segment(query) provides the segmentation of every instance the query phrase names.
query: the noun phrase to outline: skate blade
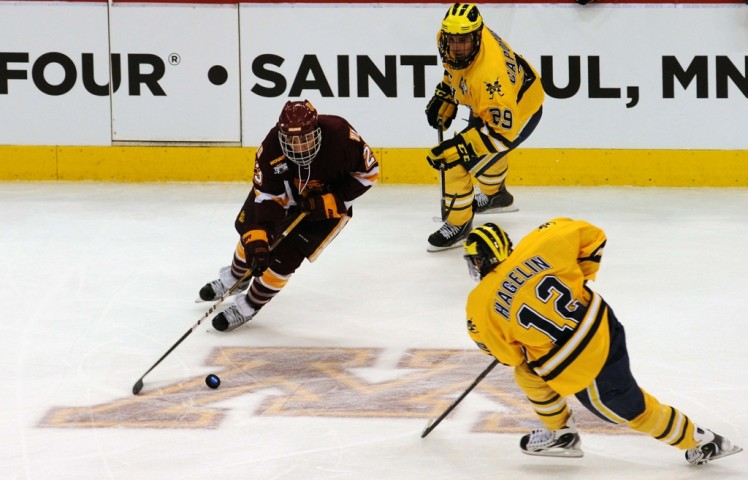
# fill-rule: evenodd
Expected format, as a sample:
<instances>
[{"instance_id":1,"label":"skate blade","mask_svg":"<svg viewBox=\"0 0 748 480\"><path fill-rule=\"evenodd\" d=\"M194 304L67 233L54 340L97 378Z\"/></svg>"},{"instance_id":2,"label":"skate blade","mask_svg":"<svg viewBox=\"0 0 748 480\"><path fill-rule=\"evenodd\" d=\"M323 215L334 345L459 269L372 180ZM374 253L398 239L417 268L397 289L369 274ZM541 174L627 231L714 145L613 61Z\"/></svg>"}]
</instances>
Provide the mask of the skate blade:
<instances>
[{"instance_id":1,"label":"skate blade","mask_svg":"<svg viewBox=\"0 0 748 480\"><path fill-rule=\"evenodd\" d=\"M476 212L477 215L489 214L504 213L509 213L519 211L519 208L513 205L508 206L492 208L481 212Z\"/></svg>"},{"instance_id":2,"label":"skate blade","mask_svg":"<svg viewBox=\"0 0 748 480\"><path fill-rule=\"evenodd\" d=\"M440 247L434 246L429 244L427 247L427 252L435 252L447 250L457 248L461 248L462 246L462 242L461 242L456 243L456 244L444 247Z\"/></svg>"},{"instance_id":3,"label":"skate blade","mask_svg":"<svg viewBox=\"0 0 748 480\"><path fill-rule=\"evenodd\" d=\"M221 297L216 297L210 300L204 300L202 299L198 296L194 301L194 303L201 303L214 302L218 301ZM227 299L244 291L244 289L237 289L229 295L226 296Z\"/></svg>"},{"instance_id":4,"label":"skate blade","mask_svg":"<svg viewBox=\"0 0 748 480\"><path fill-rule=\"evenodd\" d=\"M533 452L534 451L520 450L527 455L536 456L570 458L579 458L583 457L584 453L580 448L567 448L563 449L553 449L541 451Z\"/></svg>"},{"instance_id":5,"label":"skate blade","mask_svg":"<svg viewBox=\"0 0 748 480\"><path fill-rule=\"evenodd\" d=\"M707 460L707 461L700 464L701 465L702 464L709 463L715 460L728 456L741 452L744 448L737 446L733 445L731 449L730 450L724 451L718 455L713 456Z\"/></svg>"}]
</instances>

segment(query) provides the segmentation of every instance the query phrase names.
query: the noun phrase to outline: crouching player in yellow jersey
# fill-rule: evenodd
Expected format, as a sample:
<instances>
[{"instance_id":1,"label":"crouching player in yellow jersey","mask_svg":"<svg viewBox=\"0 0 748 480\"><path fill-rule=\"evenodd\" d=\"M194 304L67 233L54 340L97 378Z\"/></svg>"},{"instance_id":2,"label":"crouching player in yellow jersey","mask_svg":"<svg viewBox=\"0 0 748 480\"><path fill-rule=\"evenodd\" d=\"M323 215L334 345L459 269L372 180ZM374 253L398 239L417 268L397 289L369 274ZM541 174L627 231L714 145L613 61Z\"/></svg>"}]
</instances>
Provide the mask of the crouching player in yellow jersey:
<instances>
[{"instance_id":1,"label":"crouching player in yellow jersey","mask_svg":"<svg viewBox=\"0 0 748 480\"><path fill-rule=\"evenodd\" d=\"M503 364L514 367L516 381L528 398L545 427L525 435L519 443L523 452L532 455L582 457L581 442L565 398L573 393L584 406L603 420L628 426L685 451L687 462L698 465L742 450L723 437L697 425L687 416L672 406L665 405L639 387L630 370L624 330L606 301L586 285L587 280L594 280L599 267L606 239L603 231L588 222L557 217L528 234L515 248L505 231L491 222L470 231L464 244L465 256L471 275L481 283L469 294L467 306L467 327L470 335L480 348Z\"/></svg>"},{"instance_id":2,"label":"crouching player in yellow jersey","mask_svg":"<svg viewBox=\"0 0 748 480\"><path fill-rule=\"evenodd\" d=\"M448 207L445 222L439 230L429 236L427 251L437 251L461 246L463 239L471 228L473 213L492 213L516 211L512 196L504 186L508 168L508 154L530 136L541 118L544 93L539 75L531 65L511 48L507 42L486 27L476 5L456 2L447 12L437 36L437 44L444 68L444 75L426 109L427 120L432 127L443 130L449 127L456 114L458 105L463 105L471 109L471 117L466 128L455 136L442 142L431 150L426 158L431 166L443 172L442 201ZM473 178L477 181L479 191L474 195Z\"/></svg>"}]
</instances>

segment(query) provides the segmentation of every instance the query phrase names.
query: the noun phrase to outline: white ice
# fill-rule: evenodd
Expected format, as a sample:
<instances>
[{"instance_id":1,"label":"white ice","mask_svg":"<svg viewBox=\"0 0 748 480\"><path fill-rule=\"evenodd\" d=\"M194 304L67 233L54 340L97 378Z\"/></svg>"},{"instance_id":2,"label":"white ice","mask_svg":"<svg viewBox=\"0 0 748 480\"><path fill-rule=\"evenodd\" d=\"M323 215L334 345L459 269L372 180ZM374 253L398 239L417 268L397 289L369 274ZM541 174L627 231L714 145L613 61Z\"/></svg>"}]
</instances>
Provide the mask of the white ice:
<instances>
[{"instance_id":1,"label":"white ice","mask_svg":"<svg viewBox=\"0 0 748 480\"><path fill-rule=\"evenodd\" d=\"M433 384L444 391L441 410L489 363L469 340L464 325L464 301L472 285L459 250L427 254L426 237L439 226L431 220L438 212L438 187L378 185L355 204L355 217L315 264L304 263L285 289L250 324L226 335L213 330L208 319L146 377L143 391L136 398L131 392L132 384L211 307L193 302L199 288L230 260L237 239L232 223L249 187L243 184L1 183L0 188L0 262L2 319L0 323L0 478L38 480L175 479L429 479L741 479L748 478L748 451L699 467L688 466L681 451L640 434L605 433L594 420L582 427L584 459L552 459L522 455L517 445L523 431L476 432L481 416L500 414L508 405L496 400L498 378L509 378L501 366L425 439L419 437L430 415L393 417L409 398L401 389L388 416L347 415L330 414L333 406L351 401L349 384L316 399L317 409L302 415L275 415L266 406L272 401L281 410L305 398L318 380L299 378L307 366L290 363L295 353L309 351L372 352L369 364L349 369L348 375L374 390L420 370L398 368L398 362L421 350L463 351L472 366L461 372L457 384ZM478 217L478 222L499 221L516 241L535 226L558 215L582 218L605 228L609 239L598 280L592 285L611 305L626 328L633 371L643 388L741 446L748 447L748 383L746 376L748 325L748 189L564 188L514 187L518 213ZM253 348L276 351L280 372L288 371L295 391L262 377L248 365L227 375L218 391L209 390L202 381L206 374L232 368L230 353L244 348L251 363ZM170 412L177 426L146 425L147 411ZM194 426L205 413L220 413L220 420L203 428ZM220 368L207 364L210 357L230 364ZM71 424L68 411L79 412Z\"/></svg>"}]
</instances>

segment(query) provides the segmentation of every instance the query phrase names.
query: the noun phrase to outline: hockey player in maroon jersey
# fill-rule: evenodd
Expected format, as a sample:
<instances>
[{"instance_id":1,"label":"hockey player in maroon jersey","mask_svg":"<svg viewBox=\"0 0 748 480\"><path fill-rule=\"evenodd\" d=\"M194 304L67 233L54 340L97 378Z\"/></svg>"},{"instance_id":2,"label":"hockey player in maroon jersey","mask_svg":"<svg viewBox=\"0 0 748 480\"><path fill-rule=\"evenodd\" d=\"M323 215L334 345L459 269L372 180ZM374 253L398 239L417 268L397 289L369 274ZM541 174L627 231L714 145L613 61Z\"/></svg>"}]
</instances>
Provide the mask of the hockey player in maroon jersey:
<instances>
[{"instance_id":1,"label":"hockey player in maroon jersey","mask_svg":"<svg viewBox=\"0 0 748 480\"><path fill-rule=\"evenodd\" d=\"M377 181L379 167L371 149L349 123L339 116L320 115L307 100L286 102L277 123L266 136L257 152L254 171L253 187L235 221L235 227L240 237L231 265L220 269L219 278L203 286L199 293L201 301L212 301L222 296L254 265L251 279L234 291L234 304L213 318L213 327L220 331L231 331L252 319L262 307L281 291L306 257L312 263L348 222L352 214L352 203ZM308 214L271 253L269 245L273 240L302 211Z\"/></svg>"}]
</instances>

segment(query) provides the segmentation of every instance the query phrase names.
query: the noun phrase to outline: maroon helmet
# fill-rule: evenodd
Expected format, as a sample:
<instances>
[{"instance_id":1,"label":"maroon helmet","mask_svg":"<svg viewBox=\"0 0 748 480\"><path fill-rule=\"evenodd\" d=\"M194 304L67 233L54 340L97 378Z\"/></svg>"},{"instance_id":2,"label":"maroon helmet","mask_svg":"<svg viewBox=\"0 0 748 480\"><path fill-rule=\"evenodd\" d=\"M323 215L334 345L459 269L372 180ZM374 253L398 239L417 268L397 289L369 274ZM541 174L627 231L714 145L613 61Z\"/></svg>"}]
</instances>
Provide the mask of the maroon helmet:
<instances>
[{"instance_id":1,"label":"maroon helmet","mask_svg":"<svg viewBox=\"0 0 748 480\"><path fill-rule=\"evenodd\" d=\"M300 166L309 166L321 148L321 130L318 123L318 115L315 109L308 100L294 102L290 100L284 105L277 124L279 130L278 134L282 151L288 159Z\"/></svg>"}]
</instances>

